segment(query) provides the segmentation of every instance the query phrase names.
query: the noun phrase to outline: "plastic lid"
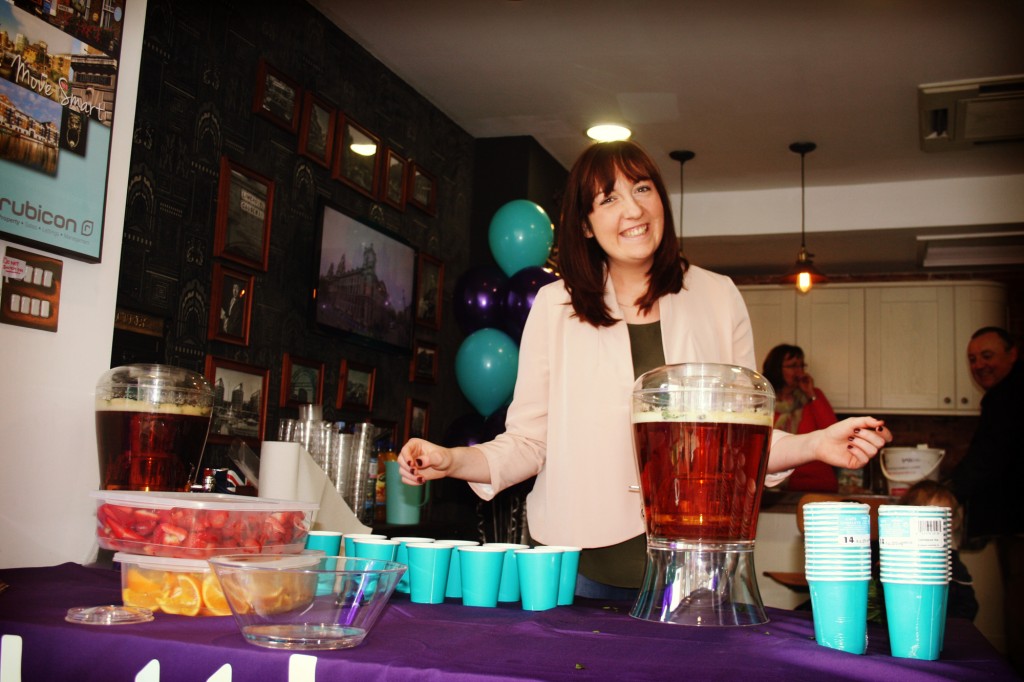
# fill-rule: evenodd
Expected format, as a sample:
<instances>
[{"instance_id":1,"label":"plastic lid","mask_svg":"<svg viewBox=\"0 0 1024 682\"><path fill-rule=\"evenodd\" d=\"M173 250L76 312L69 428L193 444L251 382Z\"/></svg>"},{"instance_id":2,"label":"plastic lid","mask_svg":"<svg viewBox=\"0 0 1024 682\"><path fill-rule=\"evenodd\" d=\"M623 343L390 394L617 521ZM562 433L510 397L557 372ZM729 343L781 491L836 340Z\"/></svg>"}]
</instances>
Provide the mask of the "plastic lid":
<instances>
[{"instance_id":1,"label":"plastic lid","mask_svg":"<svg viewBox=\"0 0 1024 682\"><path fill-rule=\"evenodd\" d=\"M65 620L72 623L91 625L116 625L144 623L154 620L153 612L146 608L115 605L106 605L90 607L73 607L68 610Z\"/></svg>"},{"instance_id":2,"label":"plastic lid","mask_svg":"<svg viewBox=\"0 0 1024 682\"><path fill-rule=\"evenodd\" d=\"M319 504L300 501L215 493L159 492L115 490L91 491L90 496L105 501L154 508L167 508L182 507L200 509L221 509L228 507L230 511L279 511L286 510L315 511L319 509Z\"/></svg>"},{"instance_id":3,"label":"plastic lid","mask_svg":"<svg viewBox=\"0 0 1024 682\"><path fill-rule=\"evenodd\" d=\"M148 569L178 571L207 571L210 567L206 559L198 559L163 557L141 554L135 554L123 552L116 552L113 557L113 562L135 564Z\"/></svg>"}]
</instances>

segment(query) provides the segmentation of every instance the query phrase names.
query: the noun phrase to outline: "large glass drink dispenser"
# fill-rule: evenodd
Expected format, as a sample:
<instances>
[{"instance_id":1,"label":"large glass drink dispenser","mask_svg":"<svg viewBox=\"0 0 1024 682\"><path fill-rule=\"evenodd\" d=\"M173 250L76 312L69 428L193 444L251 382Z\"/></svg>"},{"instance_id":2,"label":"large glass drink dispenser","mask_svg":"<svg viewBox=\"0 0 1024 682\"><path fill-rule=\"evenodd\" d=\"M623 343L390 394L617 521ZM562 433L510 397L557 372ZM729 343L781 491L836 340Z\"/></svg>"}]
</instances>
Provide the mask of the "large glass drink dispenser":
<instances>
[{"instance_id":1,"label":"large glass drink dispenser","mask_svg":"<svg viewBox=\"0 0 1024 682\"><path fill-rule=\"evenodd\" d=\"M774 393L770 383L758 373L733 365L691 363L659 367L641 376L634 385L632 408L635 453L643 502L648 549L644 583L631 615L640 619L701 626L751 625L768 622L757 586L753 560L754 541L773 425Z\"/></svg>"},{"instance_id":2,"label":"large glass drink dispenser","mask_svg":"<svg viewBox=\"0 0 1024 682\"><path fill-rule=\"evenodd\" d=\"M170 491L188 492L196 478L211 422L214 395L211 386L203 376L182 368L156 364L138 364L113 368L102 375L96 386L96 428L102 490Z\"/></svg>"}]
</instances>

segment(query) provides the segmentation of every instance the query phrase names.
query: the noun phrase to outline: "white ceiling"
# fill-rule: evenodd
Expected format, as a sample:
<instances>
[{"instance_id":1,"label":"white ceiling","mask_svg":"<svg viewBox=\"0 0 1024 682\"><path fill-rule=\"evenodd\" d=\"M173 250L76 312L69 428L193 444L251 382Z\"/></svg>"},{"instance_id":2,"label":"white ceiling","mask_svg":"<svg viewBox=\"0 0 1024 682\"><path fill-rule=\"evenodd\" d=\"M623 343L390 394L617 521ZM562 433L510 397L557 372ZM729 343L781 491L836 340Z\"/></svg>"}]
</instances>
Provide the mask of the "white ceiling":
<instances>
[{"instance_id":1,"label":"white ceiling","mask_svg":"<svg viewBox=\"0 0 1024 682\"><path fill-rule=\"evenodd\" d=\"M567 168L587 143L583 130L595 122L622 121L633 127L635 139L660 161L670 191L679 187L678 164L667 157L670 150L691 149L697 156L685 165L685 193L770 189L799 186L799 157L787 149L791 141L816 141L818 149L807 157L807 187L1024 174L1024 146L1016 144L940 153L924 153L918 144L917 85L934 82L1024 74L1024 1L1020 0L431 0L310 0L311 4L474 137L531 136ZM706 245L698 262L715 267L735 249L688 241L687 252ZM756 260L764 263L778 247L792 260L796 249L791 237L775 246L765 236ZM917 244L911 231L892 231L891 239L903 232L902 258L917 261ZM835 234L816 237L811 250L831 249L824 239L842 239ZM985 228L1019 230L1019 224ZM837 243L836 257L848 253Z\"/></svg>"}]
</instances>

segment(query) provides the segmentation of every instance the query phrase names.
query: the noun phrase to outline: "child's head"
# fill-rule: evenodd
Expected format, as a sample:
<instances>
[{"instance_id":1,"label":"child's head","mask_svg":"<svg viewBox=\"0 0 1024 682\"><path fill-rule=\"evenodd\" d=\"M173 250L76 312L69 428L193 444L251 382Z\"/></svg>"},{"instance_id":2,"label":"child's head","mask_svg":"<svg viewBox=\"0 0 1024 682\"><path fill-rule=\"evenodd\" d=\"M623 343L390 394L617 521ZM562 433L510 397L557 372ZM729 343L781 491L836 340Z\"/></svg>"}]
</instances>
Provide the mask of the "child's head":
<instances>
[{"instance_id":1,"label":"child's head","mask_svg":"<svg viewBox=\"0 0 1024 682\"><path fill-rule=\"evenodd\" d=\"M905 505L946 507L952 509L952 533L954 538L958 537L962 520L962 508L950 488L937 482L925 479L918 482L909 488L899 499L898 504Z\"/></svg>"}]
</instances>

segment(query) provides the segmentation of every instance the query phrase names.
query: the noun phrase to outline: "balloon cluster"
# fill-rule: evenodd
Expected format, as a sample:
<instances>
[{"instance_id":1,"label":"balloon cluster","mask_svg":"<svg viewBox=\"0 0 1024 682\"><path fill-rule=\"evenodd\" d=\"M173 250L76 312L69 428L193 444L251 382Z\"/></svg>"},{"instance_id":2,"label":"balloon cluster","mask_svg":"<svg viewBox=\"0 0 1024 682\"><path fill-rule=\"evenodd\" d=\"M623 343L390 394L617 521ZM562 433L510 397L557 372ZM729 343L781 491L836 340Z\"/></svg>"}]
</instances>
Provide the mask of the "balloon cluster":
<instances>
[{"instance_id":1,"label":"balloon cluster","mask_svg":"<svg viewBox=\"0 0 1024 682\"><path fill-rule=\"evenodd\" d=\"M492 254L500 267L480 266L466 271L455 283L453 307L456 320L466 337L457 352L455 368L459 388L478 412L457 418L445 432L445 446L472 445L490 440L504 430L504 415L512 396L518 369L518 347L527 317L539 289L558 278L541 267L547 259L553 242L553 226L545 211L538 205L527 200L512 200L497 210L492 218L489 229L489 243Z\"/></svg>"}]
</instances>

